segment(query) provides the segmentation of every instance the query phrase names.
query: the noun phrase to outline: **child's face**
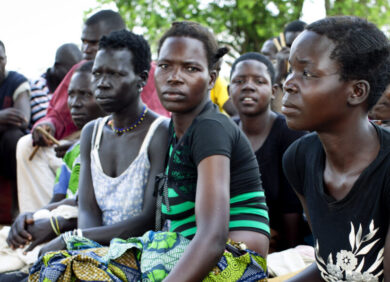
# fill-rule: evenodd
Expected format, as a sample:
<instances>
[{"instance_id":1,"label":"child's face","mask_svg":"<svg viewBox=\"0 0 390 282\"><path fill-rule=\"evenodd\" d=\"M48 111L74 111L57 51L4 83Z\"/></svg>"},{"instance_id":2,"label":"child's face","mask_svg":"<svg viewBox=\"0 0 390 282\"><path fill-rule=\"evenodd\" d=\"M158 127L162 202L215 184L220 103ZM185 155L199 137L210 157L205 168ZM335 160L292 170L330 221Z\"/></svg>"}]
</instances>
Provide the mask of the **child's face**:
<instances>
[{"instance_id":1,"label":"child's face","mask_svg":"<svg viewBox=\"0 0 390 282\"><path fill-rule=\"evenodd\" d=\"M272 85L270 76L268 71L266 65L256 60L246 60L238 63L231 77L231 82L229 86L229 93L239 113L245 115L256 115L265 112L269 107L272 96Z\"/></svg>"},{"instance_id":2,"label":"child's face","mask_svg":"<svg viewBox=\"0 0 390 282\"><path fill-rule=\"evenodd\" d=\"M103 112L97 104L92 91L91 84L92 75L85 72L76 72L72 77L68 89L68 106L74 122L76 126L80 129L88 122L94 119L103 115Z\"/></svg>"},{"instance_id":3,"label":"child's face","mask_svg":"<svg viewBox=\"0 0 390 282\"><path fill-rule=\"evenodd\" d=\"M326 37L311 31L304 31L301 35L297 37L292 46L289 60L291 67L291 72L288 76L284 84L284 92L282 112L286 117L287 121L289 127L298 130L320 131L327 130L338 126L338 122L349 113L346 108L348 107L347 97L351 90L351 82L341 80L340 69L338 62L330 58L331 54L335 47L333 41Z\"/></svg>"},{"instance_id":4,"label":"child's face","mask_svg":"<svg viewBox=\"0 0 390 282\"><path fill-rule=\"evenodd\" d=\"M157 66L155 73L155 85L162 104L167 110L176 113L183 113L190 112L196 109L204 100L208 98L208 92L213 86L215 79L215 74L209 72L206 51L202 42L196 39L185 37L170 37L166 39L161 47L158 59Z\"/></svg>"}]
</instances>

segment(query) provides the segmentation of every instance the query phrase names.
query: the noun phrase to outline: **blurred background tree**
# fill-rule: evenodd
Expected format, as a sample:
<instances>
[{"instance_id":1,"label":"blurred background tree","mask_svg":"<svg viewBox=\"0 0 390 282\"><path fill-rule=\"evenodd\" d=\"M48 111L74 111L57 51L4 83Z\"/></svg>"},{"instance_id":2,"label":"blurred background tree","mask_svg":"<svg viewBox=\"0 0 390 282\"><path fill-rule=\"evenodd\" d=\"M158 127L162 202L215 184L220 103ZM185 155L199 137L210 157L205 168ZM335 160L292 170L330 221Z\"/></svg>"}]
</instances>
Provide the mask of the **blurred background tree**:
<instances>
[{"instance_id":1,"label":"blurred background tree","mask_svg":"<svg viewBox=\"0 0 390 282\"><path fill-rule=\"evenodd\" d=\"M265 0L261 1L253 0L223 0L215 1L193 0L99 0L102 4L113 2L115 3L120 13L126 21L129 28L140 27L143 34L155 50L158 40L161 36L170 26L172 21L189 20L196 21L208 26L213 29L214 33L218 35L218 40L223 44L228 46L238 54L255 50L259 51L264 41L273 36L277 36L283 29L285 23L298 19L301 15L302 8L304 0Z\"/></svg>"},{"instance_id":2,"label":"blurred background tree","mask_svg":"<svg viewBox=\"0 0 390 282\"><path fill-rule=\"evenodd\" d=\"M232 48L231 56L235 57L239 54L251 51L259 51L264 41L274 36L278 36L288 22L298 19L302 16L302 8L305 0L216 0L212 1L208 0L98 0L101 4L110 3L115 3L119 11L126 21L130 29L137 27L137 32L141 32L148 40L152 47L153 51L156 51L157 42L163 33L170 27L170 23L174 21L185 20L197 21L210 27L218 37L219 42ZM390 0L325 0L320 2L325 5L326 15L354 15L366 18L381 27L385 26L390 16Z\"/></svg>"},{"instance_id":3,"label":"blurred background tree","mask_svg":"<svg viewBox=\"0 0 390 282\"><path fill-rule=\"evenodd\" d=\"M327 16L344 15L352 15L361 17L366 19L376 24L378 27L383 28L384 26L390 24L388 20L390 16L390 0L325 0L325 8Z\"/></svg>"}]
</instances>

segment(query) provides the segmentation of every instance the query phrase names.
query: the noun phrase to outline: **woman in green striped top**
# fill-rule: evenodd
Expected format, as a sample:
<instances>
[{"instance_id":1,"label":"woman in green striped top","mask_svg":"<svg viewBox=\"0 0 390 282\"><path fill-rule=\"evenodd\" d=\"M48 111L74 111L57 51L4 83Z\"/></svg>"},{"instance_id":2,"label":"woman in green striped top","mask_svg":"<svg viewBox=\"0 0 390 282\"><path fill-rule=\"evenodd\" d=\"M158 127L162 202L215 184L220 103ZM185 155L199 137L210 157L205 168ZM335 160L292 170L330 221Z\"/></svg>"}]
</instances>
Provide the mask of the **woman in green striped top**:
<instances>
[{"instance_id":1,"label":"woman in green striped top","mask_svg":"<svg viewBox=\"0 0 390 282\"><path fill-rule=\"evenodd\" d=\"M166 170L167 179L162 211L164 218L170 220L170 231L177 232L191 240L178 262L164 281L198 281L204 279L212 270L218 272L214 266L220 266L228 239L238 242L242 242L241 247L250 253L256 252L263 260L265 267L265 258L268 252L269 236L268 214L258 168L255 156L246 137L228 117L219 113L209 99L209 92L216 79L215 65L228 50L224 48L219 48L213 35L204 27L194 22L176 22L160 40L155 78L156 88L163 106L172 113L169 158ZM247 273L239 277L240 281L251 281L264 279L258 272L251 276ZM232 281L238 277L233 275L227 280Z\"/></svg>"}]
</instances>

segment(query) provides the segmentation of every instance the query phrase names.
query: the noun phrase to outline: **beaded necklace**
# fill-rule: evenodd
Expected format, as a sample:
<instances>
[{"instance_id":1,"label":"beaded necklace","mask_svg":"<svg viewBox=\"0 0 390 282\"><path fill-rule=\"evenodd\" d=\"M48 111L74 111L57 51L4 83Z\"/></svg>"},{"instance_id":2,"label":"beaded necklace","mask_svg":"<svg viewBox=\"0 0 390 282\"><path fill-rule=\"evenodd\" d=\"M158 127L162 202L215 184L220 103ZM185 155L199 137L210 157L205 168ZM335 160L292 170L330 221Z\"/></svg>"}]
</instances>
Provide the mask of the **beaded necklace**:
<instances>
[{"instance_id":1,"label":"beaded necklace","mask_svg":"<svg viewBox=\"0 0 390 282\"><path fill-rule=\"evenodd\" d=\"M125 132L129 132L134 129L139 125L142 123L145 118L148 109L145 105L142 113L134 123L128 127L124 128L118 128L114 126L112 118L108 123L108 125L110 125L112 129L115 133L119 135L125 133Z\"/></svg>"}]
</instances>

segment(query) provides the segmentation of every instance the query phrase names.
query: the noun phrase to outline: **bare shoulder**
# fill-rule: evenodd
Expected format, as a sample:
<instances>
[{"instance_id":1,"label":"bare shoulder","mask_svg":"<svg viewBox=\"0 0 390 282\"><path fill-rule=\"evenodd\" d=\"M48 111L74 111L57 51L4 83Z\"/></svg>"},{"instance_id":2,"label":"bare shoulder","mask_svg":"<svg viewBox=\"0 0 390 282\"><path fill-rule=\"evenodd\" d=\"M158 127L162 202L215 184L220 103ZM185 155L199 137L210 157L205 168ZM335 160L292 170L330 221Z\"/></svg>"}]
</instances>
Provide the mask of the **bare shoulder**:
<instances>
[{"instance_id":1,"label":"bare shoulder","mask_svg":"<svg viewBox=\"0 0 390 282\"><path fill-rule=\"evenodd\" d=\"M165 149L166 151L168 147L169 135L169 123L170 119L166 118L164 120L160 122L153 135L149 148L149 153L153 155L154 154L163 154L165 157Z\"/></svg>"},{"instance_id":2,"label":"bare shoulder","mask_svg":"<svg viewBox=\"0 0 390 282\"><path fill-rule=\"evenodd\" d=\"M80 141L81 150L83 151L83 148L90 148L90 145L93 132L95 124L97 121L98 120L93 120L89 122L82 128L82 129Z\"/></svg>"}]
</instances>

